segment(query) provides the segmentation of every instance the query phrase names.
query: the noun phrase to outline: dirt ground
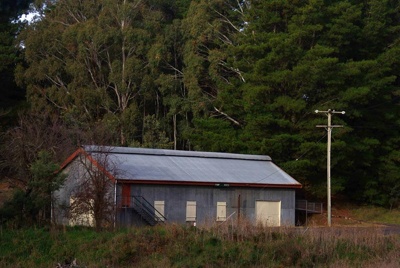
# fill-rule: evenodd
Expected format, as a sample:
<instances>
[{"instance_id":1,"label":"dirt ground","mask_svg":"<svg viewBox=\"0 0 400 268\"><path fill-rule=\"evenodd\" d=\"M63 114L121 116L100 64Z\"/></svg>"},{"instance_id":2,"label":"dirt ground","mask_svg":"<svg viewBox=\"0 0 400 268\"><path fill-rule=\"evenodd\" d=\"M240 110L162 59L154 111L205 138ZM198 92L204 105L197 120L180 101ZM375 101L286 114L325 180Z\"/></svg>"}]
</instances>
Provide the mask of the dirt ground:
<instances>
[{"instance_id":1,"label":"dirt ground","mask_svg":"<svg viewBox=\"0 0 400 268\"><path fill-rule=\"evenodd\" d=\"M332 207L332 216L331 220L333 226L363 226L367 227L378 226L380 225L372 222L367 222L358 220L352 213L350 208L348 208L344 205L338 205ZM308 226L327 226L327 214L325 210L322 214L312 214L308 216Z\"/></svg>"},{"instance_id":2,"label":"dirt ground","mask_svg":"<svg viewBox=\"0 0 400 268\"><path fill-rule=\"evenodd\" d=\"M332 216L331 221L333 227L370 227L381 228L385 234L393 233L400 234L400 225L392 224L387 224L379 223L371 221L367 221L359 220L352 212L358 207L349 203L340 202L336 202L332 207ZM312 227L327 227L327 212L325 211L321 214L312 214L308 216L308 222L307 226Z\"/></svg>"},{"instance_id":3,"label":"dirt ground","mask_svg":"<svg viewBox=\"0 0 400 268\"><path fill-rule=\"evenodd\" d=\"M342 205L338 206L337 204L336 206L332 206L332 215L331 222L332 220L332 225L340 226L357 225L364 225L371 226L371 223L365 223L356 219L353 214L352 214L350 209ZM309 215L307 220L308 222L308 226L326 226L327 224L327 213L324 209L324 212L321 214L313 214Z\"/></svg>"}]
</instances>

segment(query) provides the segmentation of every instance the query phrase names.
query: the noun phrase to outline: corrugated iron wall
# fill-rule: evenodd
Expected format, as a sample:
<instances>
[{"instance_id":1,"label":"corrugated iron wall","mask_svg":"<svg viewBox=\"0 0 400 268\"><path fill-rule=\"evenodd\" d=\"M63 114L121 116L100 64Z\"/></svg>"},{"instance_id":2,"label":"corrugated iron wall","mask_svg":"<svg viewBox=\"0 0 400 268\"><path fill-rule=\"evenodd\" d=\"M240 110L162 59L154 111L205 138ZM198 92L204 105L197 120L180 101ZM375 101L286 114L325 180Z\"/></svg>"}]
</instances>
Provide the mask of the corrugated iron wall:
<instances>
[{"instance_id":1,"label":"corrugated iron wall","mask_svg":"<svg viewBox=\"0 0 400 268\"><path fill-rule=\"evenodd\" d=\"M167 219L167 222L181 223L182 224L186 223L186 201L196 201L196 224L200 225L215 222L217 217L217 202L226 202L226 211L227 217L233 214L232 218L237 219L238 215L254 223L256 222L255 213L255 204L257 200L272 201L281 201L281 224L287 226L294 226L295 222L295 189L248 188L193 186L156 185L131 184L131 189L130 194L133 196L142 196L153 205L155 201L165 201L164 215ZM134 212L128 208L122 208L118 210L117 219L120 225L128 225L137 223L137 218ZM118 185L117 192L117 200L122 194L122 187Z\"/></svg>"}]
</instances>

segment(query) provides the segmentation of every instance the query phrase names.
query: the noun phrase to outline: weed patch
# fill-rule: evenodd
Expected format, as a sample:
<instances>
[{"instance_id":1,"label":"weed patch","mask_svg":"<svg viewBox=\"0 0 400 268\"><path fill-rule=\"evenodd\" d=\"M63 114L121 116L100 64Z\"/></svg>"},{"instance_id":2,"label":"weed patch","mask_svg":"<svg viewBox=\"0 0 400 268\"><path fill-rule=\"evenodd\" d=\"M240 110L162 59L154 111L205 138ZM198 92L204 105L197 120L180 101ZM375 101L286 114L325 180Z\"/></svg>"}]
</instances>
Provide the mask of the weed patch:
<instances>
[{"instance_id":1,"label":"weed patch","mask_svg":"<svg viewBox=\"0 0 400 268\"><path fill-rule=\"evenodd\" d=\"M68 228L64 230L27 229L23 230L3 230L1 236L0 259L0 267L53 267L60 263L70 263L75 260L78 265L82 267L223 267L334 267L340 264L340 267L359 267L378 262L393 264L400 263L400 236L383 236L377 228L355 228L350 230L334 228L311 228L305 233L303 229L291 228L246 228L237 224L229 227L213 226L204 229L175 225L123 229L99 232L85 228Z\"/></svg>"}]
</instances>

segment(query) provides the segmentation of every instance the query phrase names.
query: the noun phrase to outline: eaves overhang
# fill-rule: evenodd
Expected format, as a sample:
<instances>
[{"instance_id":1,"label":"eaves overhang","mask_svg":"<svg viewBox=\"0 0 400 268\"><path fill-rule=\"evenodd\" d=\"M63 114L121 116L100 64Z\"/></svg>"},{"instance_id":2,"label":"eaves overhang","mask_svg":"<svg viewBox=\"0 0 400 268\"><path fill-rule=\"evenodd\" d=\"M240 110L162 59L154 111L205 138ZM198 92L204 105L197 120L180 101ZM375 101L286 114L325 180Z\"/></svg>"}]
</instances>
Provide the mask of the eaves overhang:
<instances>
[{"instance_id":1,"label":"eaves overhang","mask_svg":"<svg viewBox=\"0 0 400 268\"><path fill-rule=\"evenodd\" d=\"M236 187L259 188L274 188L299 189L303 188L301 184L269 184L247 183L236 183L222 182L224 183L217 182L185 181L171 181L149 180L140 180L122 179L118 179L116 183L127 184L139 184L144 185L142 184L153 185L170 185L193 186L210 186L226 188L229 187Z\"/></svg>"}]
</instances>

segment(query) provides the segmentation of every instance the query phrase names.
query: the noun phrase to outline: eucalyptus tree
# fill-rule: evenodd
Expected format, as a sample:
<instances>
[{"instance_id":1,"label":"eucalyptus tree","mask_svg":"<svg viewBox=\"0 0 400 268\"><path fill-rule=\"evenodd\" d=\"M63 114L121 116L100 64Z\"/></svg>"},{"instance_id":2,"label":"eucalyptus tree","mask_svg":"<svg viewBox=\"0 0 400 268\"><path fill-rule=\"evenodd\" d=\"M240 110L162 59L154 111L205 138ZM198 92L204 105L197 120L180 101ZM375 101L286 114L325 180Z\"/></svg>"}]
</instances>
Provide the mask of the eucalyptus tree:
<instances>
[{"instance_id":1,"label":"eucalyptus tree","mask_svg":"<svg viewBox=\"0 0 400 268\"><path fill-rule=\"evenodd\" d=\"M192 149L191 144L195 144L197 149L207 149L197 141L197 132L203 132L197 121L212 120L212 116L221 116L228 120L235 120L218 107L218 99L223 87L229 84L229 77L236 74L234 70L230 68L226 61L227 57L227 47L233 45L233 34L239 30L238 19L244 11L236 10L240 1L202 1L177 1L169 6L177 11L174 15L173 19L167 22L164 29L162 38L158 39L158 60L156 66L158 77L154 82L157 89L156 102L156 115L161 121L174 144L174 148L185 149Z\"/></svg>"},{"instance_id":2,"label":"eucalyptus tree","mask_svg":"<svg viewBox=\"0 0 400 268\"><path fill-rule=\"evenodd\" d=\"M21 74L27 86L29 100L33 105L33 109L58 111L67 123L84 128L88 127L95 122L101 122L109 127L111 131L117 131L119 135L114 142L121 144L127 144L132 140L137 130L137 121L139 117L139 107L142 95L148 90L151 75L150 66L155 59L151 58L154 54L149 53L160 29L160 22L163 18L162 13L156 10L152 10L148 1L133 1L123 0L119 1L99 0L91 1L59 0L53 6L49 6L45 18L34 24L26 31L24 41L28 66Z\"/></svg>"},{"instance_id":3,"label":"eucalyptus tree","mask_svg":"<svg viewBox=\"0 0 400 268\"><path fill-rule=\"evenodd\" d=\"M180 72L185 91L185 102L190 112L191 124L185 130L184 136L191 141L195 148L203 150L222 151L233 151L231 140L230 124L240 127L241 123L228 113L222 99L225 93L236 86L231 82L231 77L241 77L240 72L229 64L229 48L235 45L236 36L242 34L241 30L244 24L243 18L246 7L247 1L224 1L216 0L212 1L201 0L192 1L186 16L182 21L182 34L185 41L182 50L182 68ZM217 140L221 143L216 145Z\"/></svg>"},{"instance_id":4,"label":"eucalyptus tree","mask_svg":"<svg viewBox=\"0 0 400 268\"><path fill-rule=\"evenodd\" d=\"M335 116L334 123L346 126L334 132L332 167L334 189L353 194L358 199L394 204L400 197L392 190L399 186L399 83L399 2L392 0L277 1L169 0L95 0L91 1L60 0L49 6L43 20L31 25L23 35L27 64L27 68L19 72L20 78L27 86L28 97L33 110L60 114L68 125L92 132L95 128L111 132L98 135L107 138L106 144L158 146L171 146L170 140L174 142L174 148L265 154L270 155L313 193L323 196L325 176L325 154L324 131L314 126L325 123L325 118L315 115L314 110L335 109L346 110L346 116Z\"/></svg>"}]
</instances>

